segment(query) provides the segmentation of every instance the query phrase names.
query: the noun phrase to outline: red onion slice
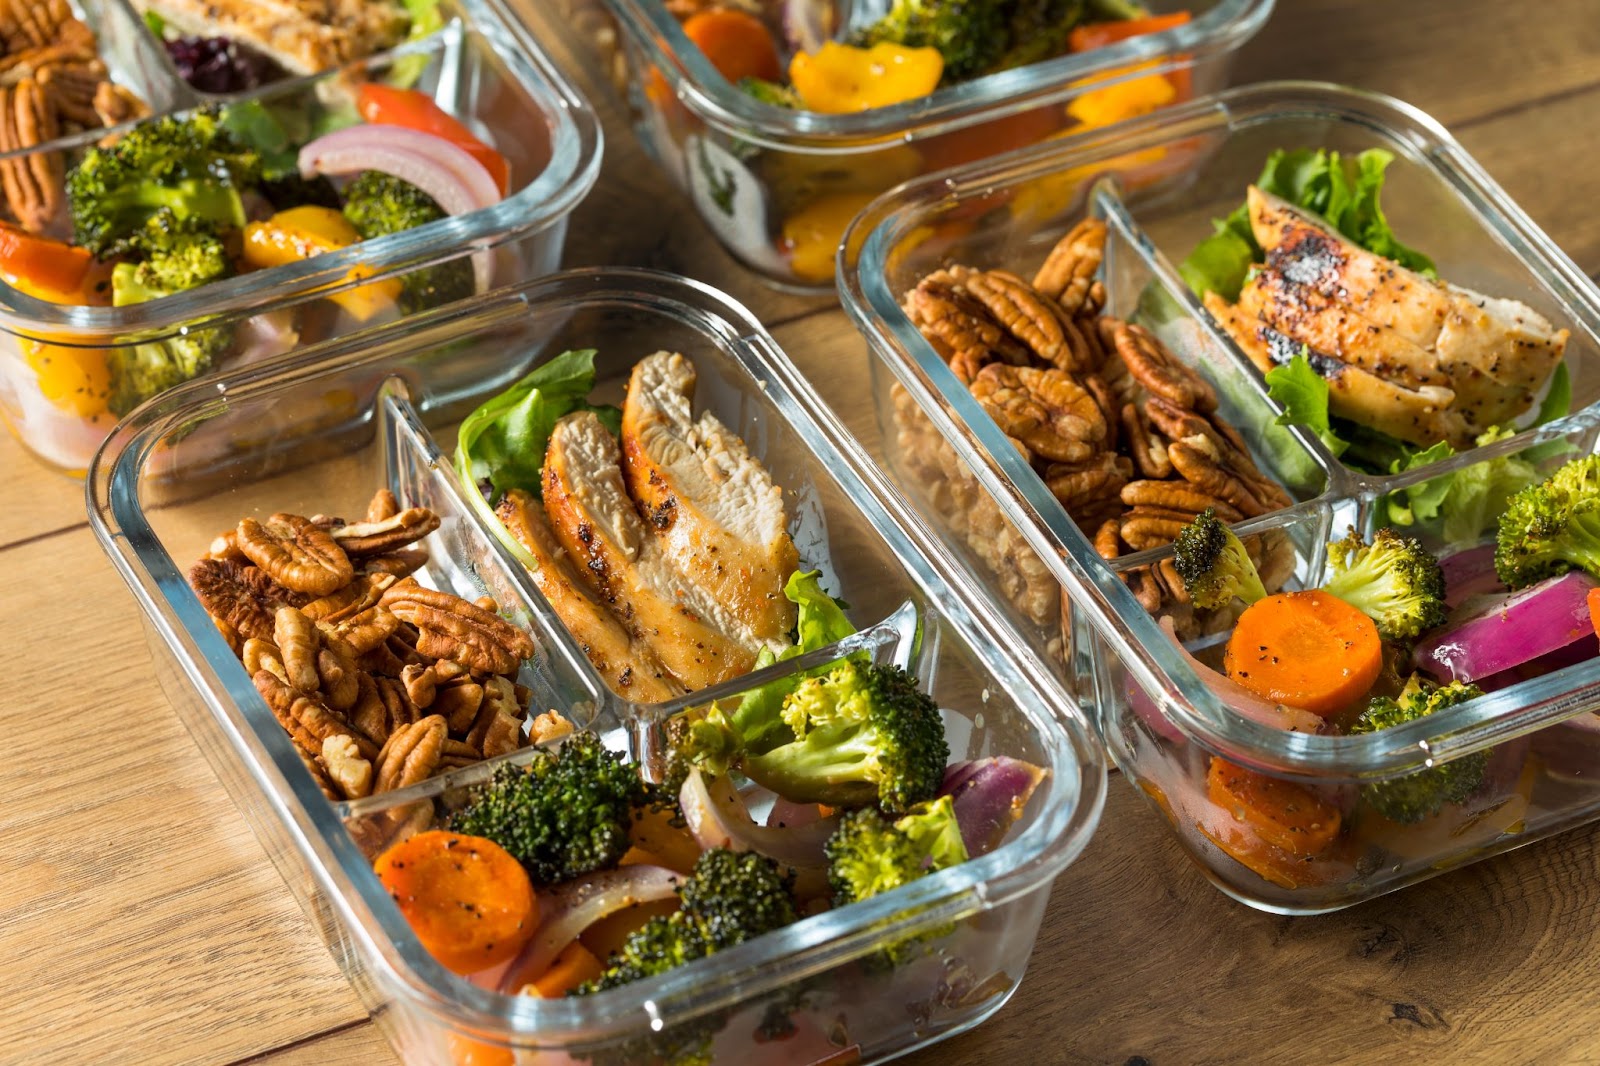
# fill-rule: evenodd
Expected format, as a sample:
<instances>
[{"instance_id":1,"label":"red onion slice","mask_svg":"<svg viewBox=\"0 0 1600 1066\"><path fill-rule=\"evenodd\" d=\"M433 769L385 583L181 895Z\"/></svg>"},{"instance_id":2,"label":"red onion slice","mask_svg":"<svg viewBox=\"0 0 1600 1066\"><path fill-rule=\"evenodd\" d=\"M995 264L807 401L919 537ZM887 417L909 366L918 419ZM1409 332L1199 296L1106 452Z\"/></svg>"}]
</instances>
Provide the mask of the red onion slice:
<instances>
[{"instance_id":1,"label":"red onion slice","mask_svg":"<svg viewBox=\"0 0 1600 1066\"><path fill-rule=\"evenodd\" d=\"M1573 571L1493 601L1474 616L1417 644L1412 658L1417 667L1443 679L1469 681L1486 678L1560 650L1595 633L1585 597L1598 582L1584 571Z\"/></svg>"},{"instance_id":2,"label":"red onion slice","mask_svg":"<svg viewBox=\"0 0 1600 1066\"><path fill-rule=\"evenodd\" d=\"M702 849L721 847L741 851L753 851L796 869L823 869L828 864L822 848L838 826L838 818L818 819L805 825L776 828L760 826L755 823L737 792L726 778L708 779L695 769L680 790L680 804L691 832Z\"/></svg>"},{"instance_id":3,"label":"red onion slice","mask_svg":"<svg viewBox=\"0 0 1600 1066\"><path fill-rule=\"evenodd\" d=\"M1013 758L1001 756L948 767L940 795L951 795L956 818L970 858L975 858L999 846L1009 828L1021 815L1030 797L1047 774L1043 768Z\"/></svg>"},{"instance_id":4,"label":"red onion slice","mask_svg":"<svg viewBox=\"0 0 1600 1066\"><path fill-rule=\"evenodd\" d=\"M1495 544L1487 543L1453 553L1439 560L1446 587L1446 603L1453 610L1471 598L1489 593L1505 593L1506 589L1499 579L1494 564Z\"/></svg>"},{"instance_id":5,"label":"red onion slice","mask_svg":"<svg viewBox=\"0 0 1600 1066\"><path fill-rule=\"evenodd\" d=\"M367 170L377 170L409 182L433 198L448 215L458 216L499 203L502 198L497 184L484 166L462 148L440 137L401 126L384 124L364 124L338 130L308 142L300 151L298 161L302 176L349 176ZM492 264L488 249L472 253L477 292L486 291L492 284Z\"/></svg>"},{"instance_id":6,"label":"red onion slice","mask_svg":"<svg viewBox=\"0 0 1600 1066\"><path fill-rule=\"evenodd\" d=\"M540 894L540 925L535 935L500 976L499 991L514 995L546 971L558 955L592 924L614 913L639 904L672 899L683 877L672 870L652 865L633 865L594 873Z\"/></svg>"}]
</instances>

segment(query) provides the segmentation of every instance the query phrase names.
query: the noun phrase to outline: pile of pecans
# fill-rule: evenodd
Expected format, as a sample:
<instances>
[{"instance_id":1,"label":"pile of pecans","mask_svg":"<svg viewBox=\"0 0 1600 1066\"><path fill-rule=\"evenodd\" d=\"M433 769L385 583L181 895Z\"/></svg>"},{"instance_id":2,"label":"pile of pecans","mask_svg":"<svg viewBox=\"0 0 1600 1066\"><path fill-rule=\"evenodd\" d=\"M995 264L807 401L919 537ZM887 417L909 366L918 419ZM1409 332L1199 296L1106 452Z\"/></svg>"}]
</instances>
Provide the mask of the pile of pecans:
<instances>
[{"instance_id":1,"label":"pile of pecans","mask_svg":"<svg viewBox=\"0 0 1600 1066\"><path fill-rule=\"evenodd\" d=\"M188 580L328 798L337 802L402 788L444 771L522 748L530 693L514 680L522 662L536 651L529 636L500 617L493 599L470 600L422 586L409 575L427 561L426 550L409 547L439 527L439 516L424 508L401 509L390 491L377 493L363 522L279 513L261 521L249 517L217 538L207 556L191 567Z\"/></svg>"},{"instance_id":2,"label":"pile of pecans","mask_svg":"<svg viewBox=\"0 0 1600 1066\"><path fill-rule=\"evenodd\" d=\"M1257 467L1239 433L1219 416L1215 390L1144 328L1104 313L1105 289L1097 279L1107 238L1104 222L1086 218L1057 243L1030 283L1010 272L953 265L928 274L905 296L904 311L1107 559L1169 545L1194 517L1210 507L1231 524L1290 505L1291 498ZM1000 580L1003 593L1034 622L1048 626L1058 619L1059 590L1042 563L981 491L961 474L954 455L898 386L894 400L901 455L931 492L932 500ZM1172 617L1180 636L1193 636L1231 623L1231 619L1197 618L1170 560L1124 574L1143 607ZM1295 559L1286 536L1248 537L1248 546L1269 588L1277 588L1291 574Z\"/></svg>"},{"instance_id":3,"label":"pile of pecans","mask_svg":"<svg viewBox=\"0 0 1600 1066\"><path fill-rule=\"evenodd\" d=\"M124 87L112 83L91 28L75 16L67 0L0 0L0 153L30 148L82 131L113 126L150 113L145 103ZM15 157L0 162L0 182L10 217L29 232L47 231L59 217L64 201L64 157L59 151Z\"/></svg>"}]
</instances>

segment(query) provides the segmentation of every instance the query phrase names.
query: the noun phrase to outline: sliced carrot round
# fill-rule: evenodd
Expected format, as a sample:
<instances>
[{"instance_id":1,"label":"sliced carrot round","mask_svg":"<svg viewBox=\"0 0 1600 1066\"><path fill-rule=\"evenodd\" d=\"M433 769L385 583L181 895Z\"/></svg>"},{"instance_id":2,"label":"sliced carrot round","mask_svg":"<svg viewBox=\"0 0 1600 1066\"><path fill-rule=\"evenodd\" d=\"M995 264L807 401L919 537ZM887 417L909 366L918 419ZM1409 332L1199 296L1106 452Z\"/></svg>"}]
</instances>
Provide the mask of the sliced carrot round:
<instances>
[{"instance_id":1,"label":"sliced carrot round","mask_svg":"<svg viewBox=\"0 0 1600 1066\"><path fill-rule=\"evenodd\" d=\"M484 838L437 830L417 834L383 852L374 864L375 871L425 948L445 967L464 976L510 961L533 935L538 924L538 908L530 879L520 863L499 845Z\"/></svg>"},{"instance_id":2,"label":"sliced carrot round","mask_svg":"<svg viewBox=\"0 0 1600 1066\"><path fill-rule=\"evenodd\" d=\"M1366 694L1380 675L1383 663L1382 644L1375 623L1358 609L1321 590L1275 594L1258 601L1241 614L1227 646L1223 665L1228 676L1264 699L1327 716L1347 707Z\"/></svg>"},{"instance_id":3,"label":"sliced carrot round","mask_svg":"<svg viewBox=\"0 0 1600 1066\"><path fill-rule=\"evenodd\" d=\"M1207 778L1207 795L1213 804L1250 829L1265 844L1297 856L1316 856L1325 851L1338 835L1342 823L1339 810L1300 785L1240 767L1220 758L1212 758Z\"/></svg>"}]
</instances>

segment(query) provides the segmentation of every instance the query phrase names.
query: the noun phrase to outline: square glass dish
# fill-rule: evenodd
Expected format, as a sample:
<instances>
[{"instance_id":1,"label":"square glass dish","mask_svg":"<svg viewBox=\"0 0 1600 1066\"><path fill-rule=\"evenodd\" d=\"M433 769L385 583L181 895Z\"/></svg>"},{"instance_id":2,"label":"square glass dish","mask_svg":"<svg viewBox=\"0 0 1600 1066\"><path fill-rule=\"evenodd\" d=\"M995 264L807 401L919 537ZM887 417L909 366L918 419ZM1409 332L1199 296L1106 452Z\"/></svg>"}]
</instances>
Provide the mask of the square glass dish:
<instances>
[{"instance_id":1,"label":"square glass dish","mask_svg":"<svg viewBox=\"0 0 1600 1066\"><path fill-rule=\"evenodd\" d=\"M1038 698L1046 668L1026 653L1005 654L999 620L960 571L945 563L873 466L752 316L694 281L639 270L575 271L494 293L414 320L161 396L124 423L99 454L89 482L91 525L142 605L170 697L347 974L406 1062L450 1064L463 1043L518 1049L517 1062L568 1062L567 1053L631 1061L640 1041L715 1031L715 1060L816 1062L852 1047L866 1060L889 1057L976 1024L1002 1005L1023 975L1053 879L1085 846L1103 802L1105 769L1091 730L1074 706ZM597 398L619 399L634 361L662 347L686 353L699 371L696 403L741 436L781 486L802 565L822 570L824 586L848 598L859 644L914 670L943 710L953 760L1010 754L1049 771L1001 847L861 905L824 913L663 976L591 997L544 1000L503 995L449 974L427 954L373 873L371 853L403 826L450 808L488 772L486 762L352 804L331 805L183 578L219 528L246 514L360 508L376 486L441 514L422 581L472 598L487 592L539 648L520 670L535 711L554 707L646 760L669 707L643 707L615 698L519 565L480 520L438 442L453 440L451 425L493 387L449 405L454 388L438 391L440 367L461 353L488 351L513 375L568 348L598 347ZM349 392L363 418L340 431L314 436L294 427L331 392ZM889 973L872 970L866 959L890 940L938 928L928 954ZM208 434L257 441L222 464L198 439ZM827 649L768 669L782 673L837 656Z\"/></svg>"},{"instance_id":2,"label":"square glass dish","mask_svg":"<svg viewBox=\"0 0 1600 1066\"><path fill-rule=\"evenodd\" d=\"M786 108L758 100L729 82L686 36L677 17L658 0L570 0L575 19L607 51L620 47L620 58L606 56L627 97L641 139L693 201L718 240L742 263L778 286L818 292L834 288L833 254L849 220L878 194L905 180L1013 148L1063 136L1099 120L1068 117L1067 104L1093 90L1116 96L1120 87L1144 78L1164 83L1156 101L1186 100L1225 87L1232 56L1267 21L1272 0L1156 0L1146 5L1155 14L1189 10L1194 18L1176 28L978 78L912 101L858 113L832 114ZM779 50L811 48L880 17L889 3L844 4L831 0L800 0L781 6L761 5L791 40Z\"/></svg>"},{"instance_id":3,"label":"square glass dish","mask_svg":"<svg viewBox=\"0 0 1600 1066\"><path fill-rule=\"evenodd\" d=\"M81 476L95 450L123 412L112 410L110 362L137 346L185 338L201 329L230 331L220 362L223 367L265 360L400 314L394 300L363 297L382 291L372 285L446 263L470 260L478 291L549 273L558 267L568 216L597 179L602 139L593 111L544 56L526 30L504 18L498 5L472 0L461 8L465 15L438 33L366 63L268 87L248 99L268 109L288 131L303 130L308 141L320 122L334 126L354 120L353 89L403 66L406 81L498 146L510 164L509 192L499 203L305 259L242 274L148 302L116 307L57 304L0 280L0 418L37 457L60 470ZM96 131L57 144L53 151L80 152L100 137ZM466 358L448 371L458 381L478 380L482 369Z\"/></svg>"},{"instance_id":4,"label":"square glass dish","mask_svg":"<svg viewBox=\"0 0 1600 1066\"><path fill-rule=\"evenodd\" d=\"M1182 619L1169 596L1143 606L1123 576L1160 573L1171 549L1138 550L1107 563L1040 477L900 308L903 295L930 272L953 263L1028 272L1085 213L1105 221L1107 246L1098 273L1107 312L1145 325L1217 393L1220 414L1237 430L1259 468L1285 489L1287 509L1265 509L1236 528L1272 548L1271 588L1319 585L1327 543L1351 525L1369 532L1430 479L1564 435L1590 451L1584 413L1600 396L1600 293L1437 124L1411 107L1377 95L1326 85L1283 83L1239 88L1058 147L1039 148L896 191L858 219L860 257L842 251L846 307L871 343L879 417L897 478L975 574L987 574L1019 637L1058 664L1060 683L1097 712L1110 751L1132 781L1158 793L1198 863L1227 893L1262 909L1303 913L1336 909L1594 816L1587 797L1564 792L1536 819L1506 822L1501 834L1437 833L1438 820L1405 829L1405 849L1370 851L1323 876L1265 878L1202 840L1190 811L1173 815L1180 778L1198 768L1198 795L1206 795L1204 752L1288 780L1312 783L1348 801L1363 784L1403 777L1427 760L1442 762L1534 732L1586 708L1575 668L1562 674L1569 698L1518 688L1432 717L1425 723L1366 736L1306 736L1261 725L1236 713L1209 690L1147 608ZM1337 459L1314 433L1274 424L1281 409L1267 394L1262 377L1189 292L1174 266L1242 197L1273 148L1326 147L1349 153L1380 146L1397 156L1384 189L1384 210L1402 239L1436 258L1440 278L1524 301L1570 332L1566 350L1575 415L1389 478L1359 474ZM1135 745L1127 736L1135 718L1163 723L1162 743ZM1229 613L1182 634L1195 648L1232 626ZM1462 541L1431 534L1436 549Z\"/></svg>"}]
</instances>

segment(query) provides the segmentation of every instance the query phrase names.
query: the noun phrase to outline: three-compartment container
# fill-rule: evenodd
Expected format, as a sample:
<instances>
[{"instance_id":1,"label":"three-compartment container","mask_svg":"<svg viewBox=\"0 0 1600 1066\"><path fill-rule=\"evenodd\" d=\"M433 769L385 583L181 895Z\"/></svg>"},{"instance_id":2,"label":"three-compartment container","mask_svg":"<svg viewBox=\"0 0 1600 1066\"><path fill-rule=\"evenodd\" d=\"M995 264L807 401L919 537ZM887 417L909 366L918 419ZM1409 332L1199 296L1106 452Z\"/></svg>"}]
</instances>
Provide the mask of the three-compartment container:
<instances>
[{"instance_id":1,"label":"three-compartment container","mask_svg":"<svg viewBox=\"0 0 1600 1066\"><path fill-rule=\"evenodd\" d=\"M691 198L718 240L746 266L776 284L804 289L832 289L834 281L833 253L849 220L882 191L917 176L1050 138L1069 136L1099 122L1127 116L1118 95L1143 78L1142 107L1190 99L1225 87L1232 56L1263 25L1273 9L1271 0L1217 0L1192 3L1158 0L1147 5L1156 14L1188 10L1194 17L1184 25L1081 53L1069 54L938 90L925 98L858 113L830 114L787 108L760 101L727 81L685 34L675 14L660 0L572 0L570 5L606 49L622 49L618 68L640 138ZM873 22L889 8L887 1L845 5L832 0L797 0L771 16L786 28L787 49L811 48ZM1071 117L1067 105L1094 92L1100 97Z\"/></svg>"},{"instance_id":2,"label":"three-compartment container","mask_svg":"<svg viewBox=\"0 0 1600 1066\"><path fill-rule=\"evenodd\" d=\"M1006 653L1001 621L969 578L942 560L896 494L749 313L701 284L640 270L565 273L322 346L292 359L177 389L144 407L109 439L90 476L91 524L143 607L168 694L347 974L407 1062L447 1064L473 1046L517 1049L519 1063L605 1055L627 1062L644 1043L714 1031L715 1060L811 1063L839 1054L881 1059L969 1027L1000 1008L1023 976L1053 879L1083 848L1100 814L1105 770L1091 731L1071 704L1041 698L1046 667L1032 655ZM669 705L639 706L614 698L516 561L485 526L448 460L454 422L497 386L463 396L448 379L456 358L488 359L512 377L568 348L598 348L597 400L618 401L635 361L663 347L691 357L700 377L695 402L741 436L781 487L802 566L821 570L824 587L847 599L866 648L913 670L943 709L953 760L1010 754L1049 772L1000 848L866 903L825 913L669 974L592 997L549 1000L501 995L449 974L426 953L372 872L372 854L401 826L451 807L488 772L484 764L339 807L324 800L285 734L183 578L217 532L247 514L357 512L378 486L442 515L421 580L471 598L486 593L535 638L539 653L521 669L536 712L556 708L638 755L655 742ZM883 944L917 933L935 936L926 955L889 973L867 963ZM355 417L316 435L299 426L330 392L349 393ZM776 672L812 664L815 655L770 668Z\"/></svg>"},{"instance_id":3,"label":"three-compartment container","mask_svg":"<svg viewBox=\"0 0 1600 1066\"><path fill-rule=\"evenodd\" d=\"M1256 907L1293 914L1337 909L1600 815L1600 758L1591 739L1600 665L1590 659L1408 725L1361 736L1306 735L1263 726L1229 709L1121 579L1170 557L1170 547L1104 561L1046 486L900 308L902 295L930 271L953 262L1027 272L1085 212L1104 219L1109 233L1101 274L1109 312L1147 325L1218 391L1222 415L1242 433L1258 466L1288 490L1294 505L1237 526L1288 548L1287 589L1322 584L1327 544L1353 526L1369 536L1409 487L1509 454L1537 460L1540 476L1561 458L1594 451L1594 404L1600 395L1600 293L1435 122L1413 108L1378 95L1314 83L1247 86L1066 145L1043 147L896 190L857 221L854 250L841 251L846 306L871 343L878 414L897 479L943 532L946 545L994 587L1018 639L1057 664L1057 683L1095 711L1110 755L1168 820L1199 867L1225 892ZM1273 424L1279 412L1255 367L1207 316L1174 267L1238 203L1273 149L1302 147L1393 152L1383 207L1400 239L1434 257L1441 278L1473 289L1523 301L1572 332L1566 350L1575 415L1513 437L1397 476L1372 477L1347 468L1310 432ZM1341 821L1336 841L1323 855L1286 860L1208 793L1207 772L1221 758L1316 799ZM1362 789L1488 751L1482 790L1418 824L1396 824L1375 814ZM1440 553L1467 546L1475 535L1440 529L1440 520L1409 529ZM1217 645L1215 633L1191 645L1202 657ZM1493 515L1476 536L1493 538Z\"/></svg>"},{"instance_id":4,"label":"three-compartment container","mask_svg":"<svg viewBox=\"0 0 1600 1066\"><path fill-rule=\"evenodd\" d=\"M247 97L305 140L322 130L355 122L354 91L362 81L394 79L423 92L499 149L510 164L509 191L503 201L487 207L285 265L247 273L149 302L119 307L74 306L47 301L0 281L0 417L35 455L62 471L81 474L121 413L110 408L110 361L134 345L157 343L202 329L230 330L233 337L220 362L223 368L266 359L372 324L339 306L340 298L367 284L470 257L479 291L540 276L559 267L568 216L597 180L601 147L599 124L588 105L546 58L534 39L493 0L468 0L439 32L366 61L319 75L281 81ZM24 154L79 153L104 135L95 130ZM127 46L149 69L158 46L144 29L132 24ZM476 382L484 373L482 363L463 358L446 371L457 382ZM201 102L185 85L169 86L170 106L189 108ZM107 1L105 24L136 17ZM323 406L337 408L345 398L329 394ZM378 309L378 319L397 313Z\"/></svg>"}]
</instances>

